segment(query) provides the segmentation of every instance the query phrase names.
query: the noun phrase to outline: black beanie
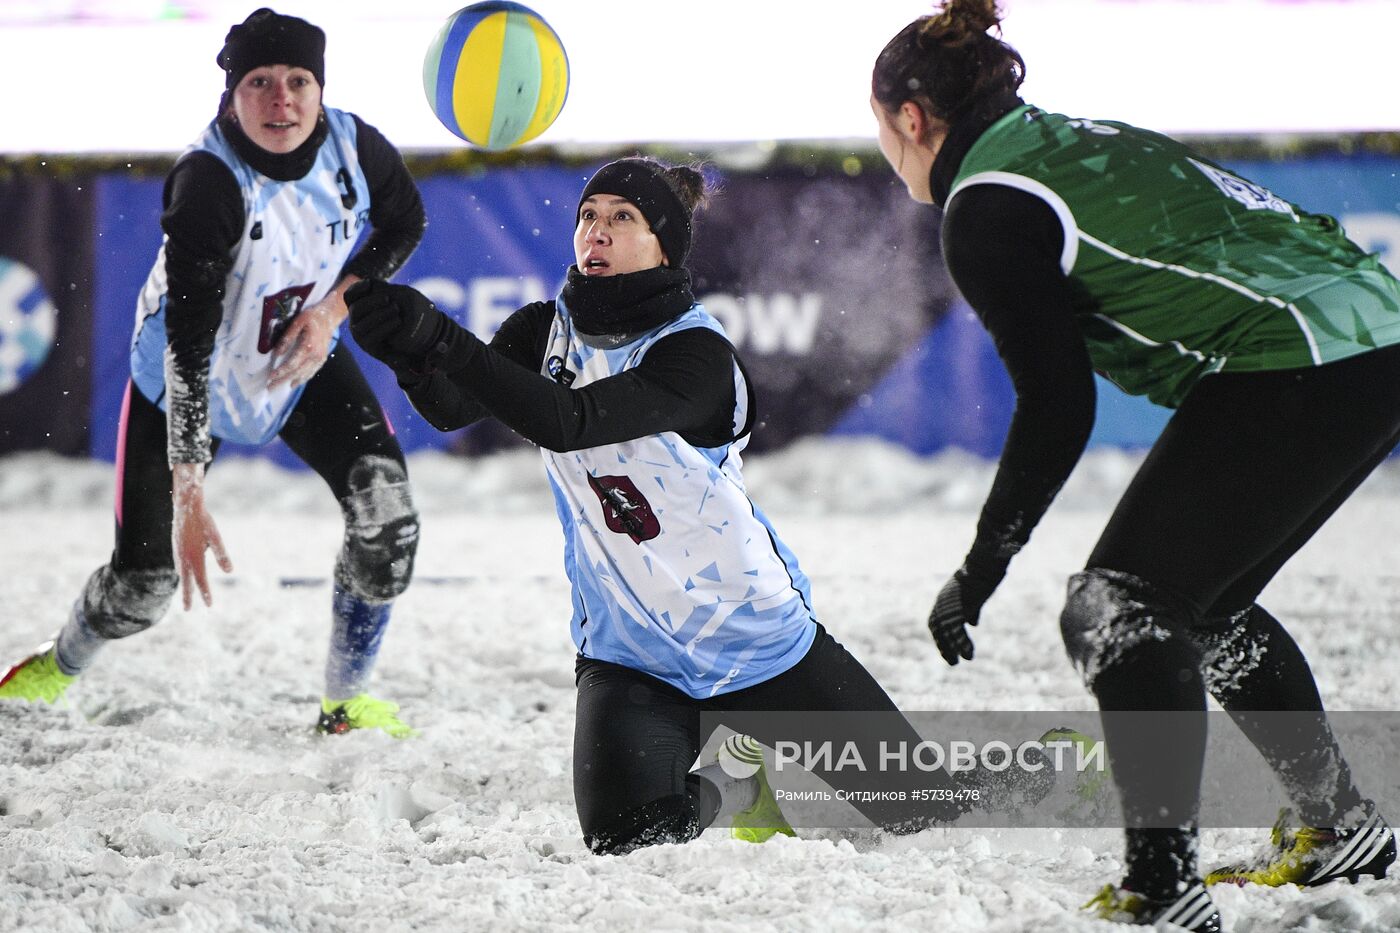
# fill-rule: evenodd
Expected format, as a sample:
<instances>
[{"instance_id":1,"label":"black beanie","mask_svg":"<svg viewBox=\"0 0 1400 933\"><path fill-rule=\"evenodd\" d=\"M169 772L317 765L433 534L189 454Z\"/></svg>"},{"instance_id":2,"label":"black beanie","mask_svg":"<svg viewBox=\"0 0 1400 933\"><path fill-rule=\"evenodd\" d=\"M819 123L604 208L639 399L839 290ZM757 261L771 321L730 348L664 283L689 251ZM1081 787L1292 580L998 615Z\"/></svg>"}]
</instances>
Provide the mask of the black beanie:
<instances>
[{"instance_id":1,"label":"black beanie","mask_svg":"<svg viewBox=\"0 0 1400 933\"><path fill-rule=\"evenodd\" d=\"M691 211L682 200L665 175L666 167L649 159L629 158L612 162L599 169L587 183L580 196L580 213L583 201L596 194L605 193L624 197L639 209L657 237L671 267L678 268L684 266L692 242L692 224Z\"/></svg>"},{"instance_id":2,"label":"black beanie","mask_svg":"<svg viewBox=\"0 0 1400 933\"><path fill-rule=\"evenodd\" d=\"M279 64L304 68L312 73L320 86L324 88L324 67L325 33L318 27L300 18L279 14L266 7L251 13L244 22L231 28L215 61L226 72L226 90L232 90L249 71L261 66Z\"/></svg>"}]
</instances>

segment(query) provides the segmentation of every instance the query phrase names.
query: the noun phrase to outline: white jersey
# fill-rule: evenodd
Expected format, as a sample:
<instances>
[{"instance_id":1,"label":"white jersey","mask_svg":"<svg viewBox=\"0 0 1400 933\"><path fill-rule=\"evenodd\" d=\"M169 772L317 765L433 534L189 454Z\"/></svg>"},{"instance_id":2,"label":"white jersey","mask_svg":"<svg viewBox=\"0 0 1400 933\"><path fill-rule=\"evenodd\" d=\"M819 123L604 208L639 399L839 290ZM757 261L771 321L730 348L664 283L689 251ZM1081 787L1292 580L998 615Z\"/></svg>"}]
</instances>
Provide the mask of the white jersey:
<instances>
[{"instance_id":1,"label":"white jersey","mask_svg":"<svg viewBox=\"0 0 1400 933\"><path fill-rule=\"evenodd\" d=\"M741 473L741 452L747 437L713 448L696 448L672 431L620 443L563 453L541 449L564 530L566 568L573 588L573 635L579 654L644 671L699 699L764 682L792 667L805 655L815 635L809 583L794 557L746 493ZM699 326L723 334L722 326L698 304L671 322L613 350L589 347L577 338L562 298L558 300L542 369L545 375L576 388L637 366L652 345L667 334ZM741 433L748 420L749 391L736 361L734 434Z\"/></svg>"},{"instance_id":2,"label":"white jersey","mask_svg":"<svg viewBox=\"0 0 1400 933\"><path fill-rule=\"evenodd\" d=\"M215 121L182 156L197 151L210 152L231 168L243 195L245 224L226 283L222 317L209 366L209 426L213 436L255 446L270 441L280 429L306 386L268 388L267 381L276 360L272 350L292 316L326 296L334 286L370 213L369 188L358 158L356 125L351 114L325 107L329 132L310 171L301 180L277 181L259 173L238 156ZM165 247L164 242L139 297L131 354L132 378L145 396L165 409L166 292Z\"/></svg>"}]
</instances>

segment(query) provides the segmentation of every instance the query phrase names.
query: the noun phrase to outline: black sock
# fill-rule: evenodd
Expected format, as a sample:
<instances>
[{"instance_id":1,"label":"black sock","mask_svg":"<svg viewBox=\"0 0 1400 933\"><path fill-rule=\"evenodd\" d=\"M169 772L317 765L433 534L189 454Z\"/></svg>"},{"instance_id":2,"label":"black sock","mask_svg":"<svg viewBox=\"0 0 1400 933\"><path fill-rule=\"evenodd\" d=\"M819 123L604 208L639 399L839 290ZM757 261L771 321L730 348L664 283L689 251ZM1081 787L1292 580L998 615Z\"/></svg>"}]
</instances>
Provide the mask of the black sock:
<instances>
[{"instance_id":1,"label":"black sock","mask_svg":"<svg viewBox=\"0 0 1400 933\"><path fill-rule=\"evenodd\" d=\"M1311 669L1295 641L1273 616L1257 604L1234 616L1211 619L1194 628L1191 636L1202 649L1205 680L1211 692L1273 769L1307 826L1334 827L1363 801L1328 723Z\"/></svg>"},{"instance_id":2,"label":"black sock","mask_svg":"<svg viewBox=\"0 0 1400 933\"><path fill-rule=\"evenodd\" d=\"M1107 753L1124 809L1125 826L1138 828L1186 826L1196 822L1206 740L1205 694L1196 647L1185 637L1170 635L1162 639L1150 638L1123 650L1118 660L1095 679L1093 689L1099 702Z\"/></svg>"},{"instance_id":3,"label":"black sock","mask_svg":"<svg viewBox=\"0 0 1400 933\"><path fill-rule=\"evenodd\" d=\"M1127 857L1128 869L1122 884L1127 889L1155 901L1171 901L1180 896L1188 885L1199 877L1197 863L1197 831L1194 826L1174 829L1152 828L1127 830Z\"/></svg>"}]
</instances>

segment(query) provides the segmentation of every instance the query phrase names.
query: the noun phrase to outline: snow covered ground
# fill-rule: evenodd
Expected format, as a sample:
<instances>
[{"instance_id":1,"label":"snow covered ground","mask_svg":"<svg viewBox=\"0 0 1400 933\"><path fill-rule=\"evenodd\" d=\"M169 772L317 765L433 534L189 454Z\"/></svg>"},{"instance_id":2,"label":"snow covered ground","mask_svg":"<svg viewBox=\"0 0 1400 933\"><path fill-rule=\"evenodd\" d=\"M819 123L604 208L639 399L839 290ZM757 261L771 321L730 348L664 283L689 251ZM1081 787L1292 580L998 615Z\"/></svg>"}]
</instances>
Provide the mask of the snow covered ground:
<instances>
[{"instance_id":1,"label":"snow covered ground","mask_svg":"<svg viewBox=\"0 0 1400 933\"><path fill-rule=\"evenodd\" d=\"M253 461L220 462L210 478L211 502L237 570L217 583L213 609L171 614L157 629L108 649L62 707L0 706L0 931L247 930L703 929L1084 931L1124 929L1084 918L1077 907L1122 872L1120 833L1106 830L936 830L894 840L826 829L753 847L712 829L694 843L605 858L590 856L579 838L570 785L573 685L559 535L536 456L522 451L474 461L431 455L410 462L424 519L417 581L400 603L381 656L376 691L399 702L422 737L400 743L380 734L312 735L328 621L328 576L339 536L339 515L317 479ZM921 461L874 442L811 442L749 463L750 487L813 577L818 614L906 709L1091 710L1062 652L1056 622L1066 576L1079 567L1135 462L1128 455L1098 452L1087 458L983 615L976 662L950 669L939 660L922 623L936 590L965 550L990 473L985 463L956 456ZM1341 710L1400 709L1400 585L1393 544L1400 519L1400 467L1389 465L1363 489L1273 584L1263 600L1303 644L1331 707ZM110 551L110 467L27 454L0 460L0 664L15 660L59 627L82 582ZM1215 894L1230 931L1400 931L1400 878L1313 891L1226 889ZM1244 855L1263 832L1207 831L1205 862Z\"/></svg>"}]
</instances>

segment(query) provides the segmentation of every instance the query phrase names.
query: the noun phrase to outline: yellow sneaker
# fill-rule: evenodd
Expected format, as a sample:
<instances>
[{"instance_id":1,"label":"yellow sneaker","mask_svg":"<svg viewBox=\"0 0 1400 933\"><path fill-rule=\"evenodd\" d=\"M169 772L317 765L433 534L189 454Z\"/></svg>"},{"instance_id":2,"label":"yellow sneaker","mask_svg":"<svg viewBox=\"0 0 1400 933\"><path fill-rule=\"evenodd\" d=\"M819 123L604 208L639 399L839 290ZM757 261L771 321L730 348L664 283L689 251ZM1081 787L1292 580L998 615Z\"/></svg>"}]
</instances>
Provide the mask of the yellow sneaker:
<instances>
[{"instance_id":1,"label":"yellow sneaker","mask_svg":"<svg viewBox=\"0 0 1400 933\"><path fill-rule=\"evenodd\" d=\"M396 739L415 737L420 733L398 718L399 706L394 703L377 699L365 692L346 700L323 699L321 711L316 728L321 734L342 734L355 729L380 729Z\"/></svg>"},{"instance_id":2,"label":"yellow sneaker","mask_svg":"<svg viewBox=\"0 0 1400 933\"><path fill-rule=\"evenodd\" d=\"M717 756L722 769L733 777L754 776L759 784L756 802L750 807L734 814L732 821L732 834L735 839L755 843L762 843L777 835L795 836L795 832L782 813L766 777L761 746L751 737L737 734L726 738Z\"/></svg>"},{"instance_id":3,"label":"yellow sneaker","mask_svg":"<svg viewBox=\"0 0 1400 933\"><path fill-rule=\"evenodd\" d=\"M1099 919L1136 925L1152 925L1156 930L1186 933L1221 933L1221 918L1204 886L1196 881L1180 896L1172 900L1153 900L1119 886L1107 885L1083 907Z\"/></svg>"},{"instance_id":4,"label":"yellow sneaker","mask_svg":"<svg viewBox=\"0 0 1400 933\"><path fill-rule=\"evenodd\" d=\"M55 654L55 645L52 641L39 646L35 653L12 667L0 678L0 699L11 699L29 701L41 701L52 704L64 696L66 689L78 678L63 673L58 666Z\"/></svg>"},{"instance_id":5,"label":"yellow sneaker","mask_svg":"<svg viewBox=\"0 0 1400 933\"><path fill-rule=\"evenodd\" d=\"M1396 844L1393 831L1379 815L1372 811L1361 825L1347 829L1328 829L1304 826L1291 833L1288 828L1291 810L1283 809L1272 830L1270 846L1255 864L1223 867L1209 873L1204 882L1209 885L1218 884L1277 886L1292 884L1304 887L1316 886L1344 878L1355 883L1363 874L1383 879L1396 857Z\"/></svg>"},{"instance_id":6,"label":"yellow sneaker","mask_svg":"<svg viewBox=\"0 0 1400 933\"><path fill-rule=\"evenodd\" d=\"M1112 775L1107 765L1101 741L1070 727L1057 727L1044 733L1038 740L1041 745L1064 744L1073 749L1077 760L1088 760L1096 750L1104 764L1102 770L1087 770L1077 774L1074 786L1074 796L1083 804L1095 805L1102 801L1111 785Z\"/></svg>"}]
</instances>

